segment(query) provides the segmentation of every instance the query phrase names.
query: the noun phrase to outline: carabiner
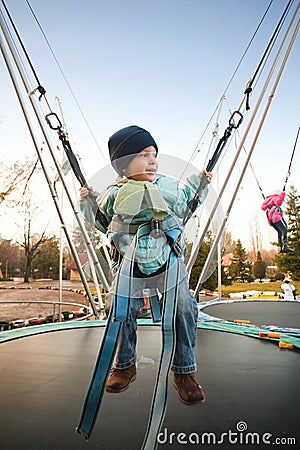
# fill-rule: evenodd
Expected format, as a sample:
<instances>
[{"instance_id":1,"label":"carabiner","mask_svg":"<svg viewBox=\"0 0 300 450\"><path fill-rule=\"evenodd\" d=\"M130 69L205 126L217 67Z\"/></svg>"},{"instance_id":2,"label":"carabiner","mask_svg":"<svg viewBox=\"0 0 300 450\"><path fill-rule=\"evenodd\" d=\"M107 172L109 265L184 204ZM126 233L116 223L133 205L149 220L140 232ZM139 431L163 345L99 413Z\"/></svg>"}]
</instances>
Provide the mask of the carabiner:
<instances>
[{"instance_id":1,"label":"carabiner","mask_svg":"<svg viewBox=\"0 0 300 450\"><path fill-rule=\"evenodd\" d=\"M238 110L234 111L230 118L229 122L229 126L232 128L237 129L241 124L243 120L243 116ZM235 115L237 115L238 116L238 120L235 119Z\"/></svg>"},{"instance_id":2,"label":"carabiner","mask_svg":"<svg viewBox=\"0 0 300 450\"><path fill-rule=\"evenodd\" d=\"M59 118L56 113L52 112L45 116L45 118L48 124L52 130L58 130L62 129L62 124ZM56 126L52 125L52 123L50 119L50 117L54 117L57 122L57 124Z\"/></svg>"}]
</instances>

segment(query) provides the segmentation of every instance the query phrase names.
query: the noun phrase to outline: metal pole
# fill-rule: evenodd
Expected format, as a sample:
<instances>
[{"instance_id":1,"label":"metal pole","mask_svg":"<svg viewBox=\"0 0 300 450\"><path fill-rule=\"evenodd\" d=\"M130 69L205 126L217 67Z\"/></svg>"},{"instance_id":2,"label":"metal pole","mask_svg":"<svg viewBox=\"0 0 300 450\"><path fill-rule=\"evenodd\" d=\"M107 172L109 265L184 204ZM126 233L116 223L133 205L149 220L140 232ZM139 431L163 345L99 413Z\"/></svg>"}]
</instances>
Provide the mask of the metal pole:
<instances>
[{"instance_id":1,"label":"metal pole","mask_svg":"<svg viewBox=\"0 0 300 450\"><path fill-rule=\"evenodd\" d=\"M101 310L105 309L104 308L104 306L100 290L99 284L97 280L97 276L96 274L94 265L92 263L90 255L88 254L91 271L91 272L94 282L97 294L99 305Z\"/></svg>"},{"instance_id":2,"label":"metal pole","mask_svg":"<svg viewBox=\"0 0 300 450\"><path fill-rule=\"evenodd\" d=\"M62 311L63 291L63 231L62 227L60 227L59 254L59 322L61 322ZM61 103L60 99L56 96L57 103L58 101L58 106L63 120L63 124L67 135L67 133L61 107ZM60 207L63 214L63 195L64 193L63 186L61 186L61 203Z\"/></svg>"},{"instance_id":3,"label":"metal pole","mask_svg":"<svg viewBox=\"0 0 300 450\"><path fill-rule=\"evenodd\" d=\"M53 200L61 223L62 228L63 228L69 245L74 259L76 263L83 283L94 313L96 317L98 317L98 313L91 293L83 271L81 265L79 258L73 243L70 237L65 223L59 207L58 202L57 196L53 188L44 163L42 157L37 141L36 137L34 134L33 130L28 113L23 102L23 99L21 95L19 86L6 50L5 46L0 42L1 51L12 82L19 102L27 125L32 139L34 144L37 155L40 163L51 194ZM3 32L2 17L0 13L0 24Z\"/></svg>"},{"instance_id":4,"label":"metal pole","mask_svg":"<svg viewBox=\"0 0 300 450\"><path fill-rule=\"evenodd\" d=\"M199 235L198 231L197 236L194 242L191 253L190 257L187 263L187 270L189 277L191 273L191 270L196 260L201 245L205 234ZM219 119L221 111L225 97L223 96L222 96L219 103L219 106L216 119L212 137L209 148L208 153L209 154L210 153L210 149L214 147L218 135L219 125ZM206 230L206 232L210 224L212 216L210 214L208 221L208 225ZM199 220L198 222L198 228L200 225Z\"/></svg>"},{"instance_id":5,"label":"metal pole","mask_svg":"<svg viewBox=\"0 0 300 450\"><path fill-rule=\"evenodd\" d=\"M9 34L6 29L5 23L4 25L1 19L1 25L3 33L20 76L26 91L29 95L29 99L38 122L45 139L47 145L52 158L59 176L63 185L74 214L82 233L87 247L87 251L89 252L91 256L98 276L102 283L104 288L109 291L110 287L100 264L85 228L81 215L80 211L77 210L70 194L68 190L62 173L60 167L49 140L44 124L41 120L36 106L33 100L33 96L30 93L30 89L27 82L26 78L23 73L21 69L21 65L18 60L13 48Z\"/></svg>"},{"instance_id":6,"label":"metal pole","mask_svg":"<svg viewBox=\"0 0 300 450\"><path fill-rule=\"evenodd\" d=\"M98 281L97 276L91 255L88 252L89 264L90 264L93 281L96 289L98 300L100 307L100 309L104 310L104 306L101 295ZM68 134L64 117L62 107L62 103L59 97L56 97L61 117L62 117L62 122L65 133L68 139ZM63 207L63 186L62 184L61 195L61 204ZM62 265L62 254L61 256L61 267ZM62 279L61 281L61 286L62 284ZM62 287L60 290L62 291ZM62 301L62 299L59 300Z\"/></svg>"},{"instance_id":7,"label":"metal pole","mask_svg":"<svg viewBox=\"0 0 300 450\"><path fill-rule=\"evenodd\" d=\"M61 321L62 310L63 292L63 229L64 228L60 227L60 235L59 256L59 305L59 321ZM61 190L61 210L63 213L63 187Z\"/></svg>"},{"instance_id":8,"label":"metal pole","mask_svg":"<svg viewBox=\"0 0 300 450\"><path fill-rule=\"evenodd\" d=\"M222 196L229 181L244 145L246 139L250 130L259 108L272 77L276 67L279 61L279 59L292 28L292 24L293 24L297 15L299 8L299 3L297 9L295 12L281 44L275 58L261 92L253 111L252 115L247 126L237 151L230 168L225 179L215 203L212 208L211 212L206 225L199 240L197 245L194 250L198 252L205 235L210 225L212 219L220 203ZM190 272L192 266L189 262L186 269Z\"/></svg>"},{"instance_id":9,"label":"metal pole","mask_svg":"<svg viewBox=\"0 0 300 450\"><path fill-rule=\"evenodd\" d=\"M300 20L298 20L281 64L263 112L251 146L233 195L229 205L214 242L211 248L205 264L200 275L195 291L195 295L196 297L201 289L201 287L203 280L203 275L210 264L212 260L216 247L226 225L229 215L242 181L254 149L259 135L268 112L276 90L281 77L289 55L300 27ZM276 58L276 62L279 58L279 53L281 53L283 48L283 44L286 43L289 34L290 34L292 27L296 21L296 17L300 9L300 1L297 8L297 9L290 24ZM240 150L245 142L244 141L240 145Z\"/></svg>"}]
</instances>

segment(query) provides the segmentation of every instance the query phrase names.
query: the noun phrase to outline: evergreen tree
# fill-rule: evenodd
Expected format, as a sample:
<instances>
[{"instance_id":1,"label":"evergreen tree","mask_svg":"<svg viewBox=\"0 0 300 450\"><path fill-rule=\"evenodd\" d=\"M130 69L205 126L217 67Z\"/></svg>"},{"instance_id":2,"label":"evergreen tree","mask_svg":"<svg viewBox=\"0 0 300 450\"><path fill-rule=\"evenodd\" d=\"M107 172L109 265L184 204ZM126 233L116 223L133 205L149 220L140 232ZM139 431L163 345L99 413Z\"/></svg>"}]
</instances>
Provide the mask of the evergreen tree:
<instances>
[{"instance_id":1,"label":"evergreen tree","mask_svg":"<svg viewBox=\"0 0 300 450\"><path fill-rule=\"evenodd\" d=\"M291 186L287 198L286 203L287 207L285 213L287 219L288 227L288 235L289 245L294 251L293 253L283 254L285 253L280 253L275 257L275 261L278 266L279 270L285 273L290 272L294 280L300 280L300 195L294 186Z\"/></svg>"},{"instance_id":2,"label":"evergreen tree","mask_svg":"<svg viewBox=\"0 0 300 450\"><path fill-rule=\"evenodd\" d=\"M262 261L262 257L260 251L258 251L257 254L257 258L252 268L252 273L254 277L255 278L259 278L260 280L265 277L266 273L266 263Z\"/></svg>"},{"instance_id":3,"label":"evergreen tree","mask_svg":"<svg viewBox=\"0 0 300 450\"><path fill-rule=\"evenodd\" d=\"M101 246L101 241L100 232L96 229L95 225L90 223L87 221L85 221L85 227L92 244L94 248L97 248ZM86 246L86 244L81 230L80 227L76 227L73 231L73 240L76 250L80 253L84 253L87 251Z\"/></svg>"},{"instance_id":4,"label":"evergreen tree","mask_svg":"<svg viewBox=\"0 0 300 450\"><path fill-rule=\"evenodd\" d=\"M24 252L20 245L13 243L11 239L2 239L0 235L0 268L2 269L2 273L3 277L8 278L8 279L15 276L21 276L24 271Z\"/></svg>"},{"instance_id":5,"label":"evergreen tree","mask_svg":"<svg viewBox=\"0 0 300 450\"><path fill-rule=\"evenodd\" d=\"M251 280L251 265L247 261L247 252L243 247L239 238L234 247L233 252L233 256L232 263L229 268L229 274L233 280L240 280L243 282Z\"/></svg>"},{"instance_id":6,"label":"evergreen tree","mask_svg":"<svg viewBox=\"0 0 300 450\"><path fill-rule=\"evenodd\" d=\"M53 236L48 238L41 244L39 248L39 252L34 261L33 267L38 277L42 277L51 278L57 279L59 271L59 242L57 238Z\"/></svg>"},{"instance_id":7,"label":"evergreen tree","mask_svg":"<svg viewBox=\"0 0 300 450\"><path fill-rule=\"evenodd\" d=\"M191 289L195 291L199 278L200 274L205 263L212 244L212 237L210 232L208 232L205 237L200 247L200 249L193 267L191 273L189 284ZM207 280L203 284L202 288L210 291L214 291L218 285L217 260L212 261ZM230 282L224 273L223 267L222 266L221 279L222 284L226 284ZM187 246L188 252L189 254L189 246Z\"/></svg>"}]
</instances>

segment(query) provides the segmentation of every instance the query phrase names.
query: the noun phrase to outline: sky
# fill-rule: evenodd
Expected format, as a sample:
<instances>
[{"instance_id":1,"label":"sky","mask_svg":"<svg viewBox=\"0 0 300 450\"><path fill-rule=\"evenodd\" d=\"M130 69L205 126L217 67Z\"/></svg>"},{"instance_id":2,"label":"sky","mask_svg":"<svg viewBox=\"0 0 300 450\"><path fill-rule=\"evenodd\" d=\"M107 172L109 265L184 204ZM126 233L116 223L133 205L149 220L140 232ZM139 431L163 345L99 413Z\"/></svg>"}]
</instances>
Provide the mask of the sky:
<instances>
[{"instance_id":1,"label":"sky","mask_svg":"<svg viewBox=\"0 0 300 450\"><path fill-rule=\"evenodd\" d=\"M63 116L74 152L78 154L87 179L91 179L108 164L107 142L110 135L122 127L134 124L147 128L156 139L160 154L167 155L167 161L180 159L183 170L188 162L199 170L204 168L214 148L211 144L215 123L219 124L218 139L224 134L231 112L240 107L246 85L255 72L284 9L288 1L273 0L267 15L252 41L253 36L269 4L270 0L163 0L126 0L88 0L84 2L67 0L47 2L30 0L30 4L50 45L50 49L25 0L7 0L6 4L23 41L41 83L46 89L49 103L54 111ZM257 177L266 195L282 190L300 121L299 116L300 42L298 37L293 46L255 145L251 162ZM35 151L4 63L0 57L0 156L5 163L35 157ZM250 111L242 109L244 120L215 172L212 187L215 192L219 191L231 166L239 141L252 122L244 144L247 152L251 147L276 76L275 72L254 118L257 103L277 50L298 3L294 1L290 13L250 98ZM275 231L268 225L261 209L262 197L251 169L247 170L228 219L228 229L236 240L240 238L247 247L250 242L249 223L257 217L263 231L265 248L275 237ZM245 161L244 150L234 169L221 206L226 210ZM288 186L292 184L299 190L300 149L298 144ZM39 179L35 194L42 196L48 208L51 202L45 182ZM4 216L0 214L0 234L11 232L11 213ZM36 83L27 67L29 83L35 88ZM222 109L216 109L225 91ZM41 112L44 116L48 109L41 103ZM43 139L37 129L37 137L42 146ZM237 67L248 45L248 49L239 67ZM57 145L56 133L52 135L53 143ZM49 161L51 175L55 176Z\"/></svg>"}]
</instances>

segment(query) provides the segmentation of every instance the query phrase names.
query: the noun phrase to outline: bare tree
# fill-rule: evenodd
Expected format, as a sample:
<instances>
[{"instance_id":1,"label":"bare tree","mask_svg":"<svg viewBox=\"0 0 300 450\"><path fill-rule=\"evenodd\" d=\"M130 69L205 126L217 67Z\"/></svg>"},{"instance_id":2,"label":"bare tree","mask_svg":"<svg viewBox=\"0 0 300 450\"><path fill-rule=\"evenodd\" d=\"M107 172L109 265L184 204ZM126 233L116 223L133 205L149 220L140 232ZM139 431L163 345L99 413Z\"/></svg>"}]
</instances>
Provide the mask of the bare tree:
<instances>
[{"instance_id":1,"label":"bare tree","mask_svg":"<svg viewBox=\"0 0 300 450\"><path fill-rule=\"evenodd\" d=\"M249 252L249 254L250 258L254 261L256 260L256 256L261 250L262 249L263 237L257 216L255 216L249 225L250 236L251 248Z\"/></svg>"},{"instance_id":2,"label":"bare tree","mask_svg":"<svg viewBox=\"0 0 300 450\"><path fill-rule=\"evenodd\" d=\"M37 255L41 252L40 248L43 243L47 241L46 230L41 233L33 233L32 228L33 222L37 215L38 208L33 206L30 198L29 197L23 201L24 211L24 220L23 241L19 244L24 248L25 256L25 263L24 282L28 282L31 271L33 261Z\"/></svg>"},{"instance_id":3,"label":"bare tree","mask_svg":"<svg viewBox=\"0 0 300 450\"><path fill-rule=\"evenodd\" d=\"M5 278L8 279L23 272L24 264L23 249L17 244L12 241L12 239L5 239L0 236L0 268L2 269L2 273Z\"/></svg>"},{"instance_id":4,"label":"bare tree","mask_svg":"<svg viewBox=\"0 0 300 450\"><path fill-rule=\"evenodd\" d=\"M262 249L261 248L261 252L262 260L268 265L266 266L271 266L275 264L274 261L275 257L277 253L277 250L273 249L268 250Z\"/></svg>"},{"instance_id":5,"label":"bare tree","mask_svg":"<svg viewBox=\"0 0 300 450\"><path fill-rule=\"evenodd\" d=\"M0 162L0 204L5 201L12 200L12 194L17 191L25 191L28 182L37 166L37 163L30 161L23 162L21 161L17 161L9 167L2 162Z\"/></svg>"},{"instance_id":6,"label":"bare tree","mask_svg":"<svg viewBox=\"0 0 300 450\"><path fill-rule=\"evenodd\" d=\"M234 239L233 241L232 237L232 233L226 230L223 233L222 238L222 242L221 240L222 247L224 250L224 254L231 253L232 253L235 245Z\"/></svg>"}]
</instances>

